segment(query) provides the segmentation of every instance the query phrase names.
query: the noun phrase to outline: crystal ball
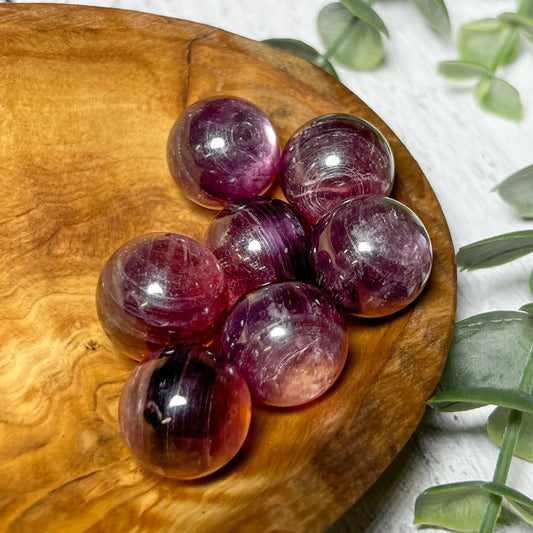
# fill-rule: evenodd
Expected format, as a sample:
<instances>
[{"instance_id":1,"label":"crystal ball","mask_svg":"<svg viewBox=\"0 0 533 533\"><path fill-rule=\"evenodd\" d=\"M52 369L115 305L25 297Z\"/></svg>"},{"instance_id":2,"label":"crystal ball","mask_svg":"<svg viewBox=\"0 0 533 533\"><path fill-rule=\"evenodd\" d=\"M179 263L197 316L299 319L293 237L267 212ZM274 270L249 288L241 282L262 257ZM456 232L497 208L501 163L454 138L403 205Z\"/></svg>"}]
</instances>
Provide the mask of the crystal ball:
<instances>
[{"instance_id":1,"label":"crystal ball","mask_svg":"<svg viewBox=\"0 0 533 533\"><path fill-rule=\"evenodd\" d=\"M343 319L336 308L320 289L312 285L296 281L285 281L262 287L245 296L230 311L223 326L221 338L223 352L234 362L244 375L253 397L265 404L281 407L292 407L307 403L325 393L334 383L339 376L345 364L348 348L347 333Z\"/></svg>"},{"instance_id":2,"label":"crystal ball","mask_svg":"<svg viewBox=\"0 0 533 533\"><path fill-rule=\"evenodd\" d=\"M205 342L211 339L223 321L227 306L227 287L224 273L217 259L209 249L191 238L173 233L153 233L138 237L124 244L114 253L103 268L97 285L97 310L103 328L112 343L124 354L136 360L140 360L153 351L169 344L181 342Z\"/></svg>"},{"instance_id":3,"label":"crystal ball","mask_svg":"<svg viewBox=\"0 0 533 533\"><path fill-rule=\"evenodd\" d=\"M130 450L147 468L163 476L178 479L192 479L208 475L226 465L238 452L246 439L251 419L251 396L245 380L234 365L203 347L184 344L167 348L151 355L139 364L128 379L121 395L119 406L119 419L121 431Z\"/></svg>"},{"instance_id":4,"label":"crystal ball","mask_svg":"<svg viewBox=\"0 0 533 533\"><path fill-rule=\"evenodd\" d=\"M279 172L280 146L278 136L269 118L256 106L245 100L233 97L211 97L192 104L176 121L169 136L167 147L167 158L170 172L178 186L189 199L207 208L220 209L230 202L244 198L263 194L271 185Z\"/></svg>"},{"instance_id":5,"label":"crystal ball","mask_svg":"<svg viewBox=\"0 0 533 533\"><path fill-rule=\"evenodd\" d=\"M363 194L378 194L387 196L391 193L394 182L394 161L392 151L387 141L380 131L367 121L354 116L342 114L330 114L313 119L296 131L286 144L282 154L280 169L283 191L288 201L309 223L314 224L323 216L345 200Z\"/></svg>"},{"instance_id":6,"label":"crystal ball","mask_svg":"<svg viewBox=\"0 0 533 533\"><path fill-rule=\"evenodd\" d=\"M337 305L350 313L363 317L379 317L392 314L407 306L421 293L429 278L432 266L432 246L428 232L419 218L410 208L391 198L377 195L366 195L345 201L317 224L312 235L311 262L315 272L317 284L325 290Z\"/></svg>"},{"instance_id":7,"label":"crystal ball","mask_svg":"<svg viewBox=\"0 0 533 533\"><path fill-rule=\"evenodd\" d=\"M254 197L230 204L216 215L211 222L206 233L205 244L214 253L225 272L228 285L228 298L231 305L248 292L267 283L291 279L307 279L310 269L308 259L309 250L307 234L299 218L289 204L281 200L267 197Z\"/></svg>"}]
</instances>

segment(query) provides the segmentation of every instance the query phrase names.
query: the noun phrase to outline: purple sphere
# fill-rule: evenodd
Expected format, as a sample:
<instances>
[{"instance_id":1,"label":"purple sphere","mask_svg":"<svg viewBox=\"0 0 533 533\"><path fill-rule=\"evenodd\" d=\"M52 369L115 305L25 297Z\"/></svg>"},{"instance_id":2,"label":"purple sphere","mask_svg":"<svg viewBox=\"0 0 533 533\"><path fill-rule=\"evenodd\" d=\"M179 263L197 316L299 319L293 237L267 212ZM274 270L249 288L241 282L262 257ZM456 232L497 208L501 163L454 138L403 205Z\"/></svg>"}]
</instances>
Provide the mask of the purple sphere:
<instances>
[{"instance_id":1,"label":"purple sphere","mask_svg":"<svg viewBox=\"0 0 533 533\"><path fill-rule=\"evenodd\" d=\"M341 315L321 290L316 287L302 282L288 281L264 286L249 294L237 303L229 313L222 330L222 349L243 373L252 393L259 401L273 406L286 407L302 405L320 396L330 388L339 376L345 364L348 349L346 329Z\"/></svg>"},{"instance_id":2,"label":"purple sphere","mask_svg":"<svg viewBox=\"0 0 533 533\"><path fill-rule=\"evenodd\" d=\"M393 198L376 195L369 195L347 200L318 223L313 232L312 239L311 259L317 282L337 304L350 313L364 317L378 317L395 313L409 304L418 296L428 281L432 265L432 246L427 230L413 211Z\"/></svg>"},{"instance_id":3,"label":"purple sphere","mask_svg":"<svg viewBox=\"0 0 533 533\"><path fill-rule=\"evenodd\" d=\"M168 348L152 355L138 365L125 384L120 400L119 409L120 427L127 445L133 453L146 467L162 476L179 479L191 479L205 476L219 469L230 461L242 446L248 433L251 417L251 396L246 382L235 366L203 347L186 345L181 345Z\"/></svg>"},{"instance_id":4,"label":"purple sphere","mask_svg":"<svg viewBox=\"0 0 533 533\"><path fill-rule=\"evenodd\" d=\"M224 209L211 221L206 234L205 244L214 253L227 276L229 305L233 305L239 298L257 287L272 282L290 279L306 279L309 275L308 256L309 252L307 236L299 218L291 207L281 200L265 197L254 197L231 204Z\"/></svg>"},{"instance_id":5,"label":"purple sphere","mask_svg":"<svg viewBox=\"0 0 533 533\"><path fill-rule=\"evenodd\" d=\"M372 125L363 119L343 114L329 114L312 120L297 130L290 139L283 150L280 169L283 191L288 201L309 223L314 224L327 213L347 199L364 194L378 194L387 196L391 193L394 182L394 161L392 151L384 136Z\"/></svg>"},{"instance_id":6,"label":"purple sphere","mask_svg":"<svg viewBox=\"0 0 533 533\"><path fill-rule=\"evenodd\" d=\"M172 233L154 233L138 237L121 246L107 262L100 276L97 289L97 310L104 330L114 345L124 354L136 360L140 360L153 351L169 344L180 342L206 342L212 338L224 317L227 307L227 287L224 273L216 258L209 249L190 238Z\"/></svg>"},{"instance_id":7,"label":"purple sphere","mask_svg":"<svg viewBox=\"0 0 533 533\"><path fill-rule=\"evenodd\" d=\"M280 149L279 139L269 118L259 109L248 101L233 97L214 97L199 101L187 108L174 124L168 140L167 149L167 157L170 172L176 183L189 199L207 208L218 209L233 201L252 196L261 195L271 186L279 171Z\"/></svg>"}]
</instances>

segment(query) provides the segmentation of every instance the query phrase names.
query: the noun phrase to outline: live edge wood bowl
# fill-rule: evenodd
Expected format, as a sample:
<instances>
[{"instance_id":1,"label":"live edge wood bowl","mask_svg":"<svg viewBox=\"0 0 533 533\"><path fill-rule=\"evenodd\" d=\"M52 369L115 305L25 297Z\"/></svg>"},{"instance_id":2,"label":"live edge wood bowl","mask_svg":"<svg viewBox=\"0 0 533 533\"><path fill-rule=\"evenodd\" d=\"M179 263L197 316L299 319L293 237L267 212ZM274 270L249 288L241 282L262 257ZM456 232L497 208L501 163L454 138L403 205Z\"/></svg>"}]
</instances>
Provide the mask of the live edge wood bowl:
<instances>
[{"instance_id":1,"label":"live edge wood bowl","mask_svg":"<svg viewBox=\"0 0 533 533\"><path fill-rule=\"evenodd\" d=\"M135 12L77 6L0 4L0 177L2 196L0 207L0 399L0 531L23 532L290 532L321 532L361 496L399 452L417 426L443 369L454 323L456 278L451 240L439 203L416 162L388 126L341 83L306 62L268 46L203 25ZM284 411L255 408L250 435L242 452L219 473L195 482L170 481L149 473L131 456L120 435L117 414L118 400L125 380L136 364L116 354L99 325L95 308L95 289L99 273L110 254L128 239L151 231L173 231L201 240L213 212L193 205L177 191L166 166L166 141L172 124L186 106L205 96L219 94L241 96L255 103L270 116L284 144L296 128L313 117L330 112L353 113L373 123L386 135L394 151L397 169L393 196L415 210L429 230L435 251L431 281L415 304L389 319L350 322L350 360L331 393L304 409Z\"/></svg>"}]
</instances>

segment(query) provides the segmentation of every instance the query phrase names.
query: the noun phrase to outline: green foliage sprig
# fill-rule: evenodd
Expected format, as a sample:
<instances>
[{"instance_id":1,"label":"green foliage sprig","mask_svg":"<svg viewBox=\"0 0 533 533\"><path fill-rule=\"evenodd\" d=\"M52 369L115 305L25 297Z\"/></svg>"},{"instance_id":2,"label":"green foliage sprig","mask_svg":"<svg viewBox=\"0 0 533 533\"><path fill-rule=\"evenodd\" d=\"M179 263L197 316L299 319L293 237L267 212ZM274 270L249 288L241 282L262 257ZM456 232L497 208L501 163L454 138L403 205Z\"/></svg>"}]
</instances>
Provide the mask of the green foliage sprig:
<instances>
[{"instance_id":1,"label":"green foliage sprig","mask_svg":"<svg viewBox=\"0 0 533 533\"><path fill-rule=\"evenodd\" d=\"M486 18L463 25L459 31L458 38L459 60L439 62L438 72L447 78L456 81L476 80L475 95L478 102L483 108L507 118L518 120L522 117L522 106L519 91L500 77L496 76L496 72L501 66L510 64L518 58L522 45L522 36L533 40L533 0L522 0L516 13L503 13L495 18Z\"/></svg>"},{"instance_id":2,"label":"green foliage sprig","mask_svg":"<svg viewBox=\"0 0 533 533\"><path fill-rule=\"evenodd\" d=\"M533 40L533 0L520 0L517 11L503 13L494 18L487 18L464 24L458 31L458 59L438 63L437 70L441 75L452 81L459 82L475 81L475 95L478 103L483 109L509 119L520 120L523 112L519 91L506 81L496 74L499 68L515 61L522 48L522 37ZM317 16L317 28L319 37L325 49L324 54L304 42L293 39L269 39L264 42L286 50L307 60L338 78L333 64L337 63L355 70L369 70L377 67L383 62L385 55L383 37L389 37L389 32L385 23L372 6L376 0L342 0L325 5ZM449 14L444 0L410 0L429 25L442 35L449 36L451 29Z\"/></svg>"},{"instance_id":3,"label":"green foliage sprig","mask_svg":"<svg viewBox=\"0 0 533 533\"><path fill-rule=\"evenodd\" d=\"M488 419L487 430L490 437L500 448L499 454L492 480L454 483L430 488L419 495L415 504L415 524L430 525L454 531L477 531L481 533L492 533L503 514L502 505L506 504L508 516L533 525L533 500L506 485L509 469L514 455L533 463L533 304L527 304L518 311L495 311L471 317L456 324L448 357L436 394L427 403L443 412L462 411L489 405L497 406ZM459 268L467 270L497 266L533 252L533 230L524 230L486 239L461 248L456 255L456 262ZM533 164L513 174L494 189L523 218L530 218L533 213Z\"/></svg>"}]
</instances>

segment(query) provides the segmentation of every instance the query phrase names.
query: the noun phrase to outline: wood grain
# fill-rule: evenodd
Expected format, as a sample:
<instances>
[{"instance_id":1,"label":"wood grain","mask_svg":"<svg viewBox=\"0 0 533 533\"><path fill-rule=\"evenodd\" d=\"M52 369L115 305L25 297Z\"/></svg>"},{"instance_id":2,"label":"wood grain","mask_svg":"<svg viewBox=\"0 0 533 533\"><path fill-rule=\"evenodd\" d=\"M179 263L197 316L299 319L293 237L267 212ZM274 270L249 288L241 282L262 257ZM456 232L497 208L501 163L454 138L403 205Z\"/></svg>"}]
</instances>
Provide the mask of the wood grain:
<instances>
[{"instance_id":1,"label":"wood grain","mask_svg":"<svg viewBox=\"0 0 533 533\"><path fill-rule=\"evenodd\" d=\"M301 60L264 45L206 26L140 13L72 5L0 5L0 121L0 177L4 199L0 204L0 397L0 532L46 532L306 532L322 531L362 495L403 447L417 425L442 370L454 322L456 285L453 251L445 219L428 182L401 142L380 118L336 80ZM165 143L174 120L188 104L211 94L236 95L253 101L271 117L283 143L304 121L327 112L345 112L362 116L381 129L391 143L398 164L394 197L415 209L429 230L436 255L430 283L415 305L388 320L351 321L349 362L340 380L327 396L305 409L289 411L254 409L251 433L244 449L227 468L205 480L184 483L161 479L145 471L127 451L118 429L117 407L122 385L135 364L116 355L97 322L94 297L98 275L109 255L126 240L150 231L176 231L200 240L213 213L193 205L178 193L166 168Z\"/></svg>"}]
</instances>

